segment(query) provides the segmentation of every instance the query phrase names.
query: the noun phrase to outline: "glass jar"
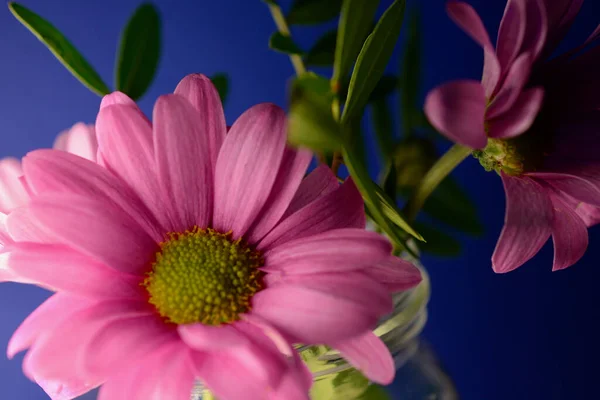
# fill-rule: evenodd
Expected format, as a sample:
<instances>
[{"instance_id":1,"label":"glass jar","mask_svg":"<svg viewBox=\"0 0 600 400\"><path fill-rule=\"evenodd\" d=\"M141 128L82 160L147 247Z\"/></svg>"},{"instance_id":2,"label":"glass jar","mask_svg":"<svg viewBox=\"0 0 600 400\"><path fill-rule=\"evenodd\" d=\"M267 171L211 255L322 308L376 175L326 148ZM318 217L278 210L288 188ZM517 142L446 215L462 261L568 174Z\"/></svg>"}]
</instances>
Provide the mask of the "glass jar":
<instances>
[{"instance_id":1,"label":"glass jar","mask_svg":"<svg viewBox=\"0 0 600 400\"><path fill-rule=\"evenodd\" d=\"M318 400L378 400L391 399L414 400L452 400L458 398L452 382L444 372L430 348L420 340L419 336L427 320L427 305L430 295L430 284L429 277L424 268L420 267L423 277L422 282L416 287L410 290L397 293L393 296L394 311L382 319L374 331L387 345L395 360L397 371L396 378L393 384L386 388L373 384L358 371L348 364L336 351L324 346L304 346L297 349L313 374L314 382L311 392L311 399ZM213 396L199 385L195 389L190 400L213 400Z\"/></svg>"}]
</instances>

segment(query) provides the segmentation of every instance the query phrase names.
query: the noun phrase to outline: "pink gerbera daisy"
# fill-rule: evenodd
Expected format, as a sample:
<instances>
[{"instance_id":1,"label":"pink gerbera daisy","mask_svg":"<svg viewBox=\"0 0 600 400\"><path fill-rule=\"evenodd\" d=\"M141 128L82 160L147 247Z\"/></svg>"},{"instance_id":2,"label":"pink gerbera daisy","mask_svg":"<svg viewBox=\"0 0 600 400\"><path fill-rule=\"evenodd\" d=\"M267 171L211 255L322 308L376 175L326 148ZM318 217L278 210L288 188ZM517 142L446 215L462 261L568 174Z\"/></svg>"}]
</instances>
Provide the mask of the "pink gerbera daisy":
<instances>
[{"instance_id":1,"label":"pink gerbera daisy","mask_svg":"<svg viewBox=\"0 0 600 400\"><path fill-rule=\"evenodd\" d=\"M27 205L12 211L5 222L11 242L6 244L0 265L22 281L33 282L57 292L28 317L9 342L9 357L29 347L23 366L26 374L43 386L53 399L70 399L100 385L100 400L161 398L187 400L198 379L221 399L306 399L312 379L293 348L295 344L324 344L336 349L374 382L389 383L394 375L394 363L385 345L371 331L379 318L392 310L391 292L417 285L421 275L413 265L392 256L390 243L380 235L366 230L362 199L350 178L342 185L326 167L320 167L304 178L312 154L286 147L286 119L282 110L271 104L260 104L243 113L228 132L217 91L205 76L193 75L184 78L173 94L160 97L155 105L152 124L132 101L120 92L104 97L97 120L98 164L65 152L38 149L23 159L24 181L32 196Z\"/></svg>"}]
</instances>

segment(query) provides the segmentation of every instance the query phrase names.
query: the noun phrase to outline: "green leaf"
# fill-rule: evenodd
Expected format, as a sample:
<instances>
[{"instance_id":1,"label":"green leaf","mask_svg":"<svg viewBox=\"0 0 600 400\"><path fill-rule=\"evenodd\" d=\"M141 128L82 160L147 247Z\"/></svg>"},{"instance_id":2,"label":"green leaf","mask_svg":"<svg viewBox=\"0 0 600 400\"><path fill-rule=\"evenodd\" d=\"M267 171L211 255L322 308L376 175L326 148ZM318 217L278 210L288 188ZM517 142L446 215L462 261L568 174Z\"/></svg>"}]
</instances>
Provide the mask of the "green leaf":
<instances>
[{"instance_id":1,"label":"green leaf","mask_svg":"<svg viewBox=\"0 0 600 400\"><path fill-rule=\"evenodd\" d=\"M425 238L426 242L419 243L419 247L422 252L424 252L443 257L455 257L460 255L461 251L461 243L454 237L443 232L439 228L415 221L414 225Z\"/></svg>"},{"instance_id":2,"label":"green leaf","mask_svg":"<svg viewBox=\"0 0 600 400\"><path fill-rule=\"evenodd\" d=\"M481 235L484 230L483 226L477 214L477 210L475 205L468 195L452 177L446 177L438 186L426 201L423 207L423 211L439 221L462 232L475 236Z\"/></svg>"},{"instance_id":3,"label":"green leaf","mask_svg":"<svg viewBox=\"0 0 600 400\"><path fill-rule=\"evenodd\" d=\"M350 82L348 95L342 116L342 124L350 119L359 115L384 72L386 66L391 56L400 32L405 9L405 0L395 0L393 4L386 10L373 31L366 40L358 57Z\"/></svg>"},{"instance_id":4,"label":"green leaf","mask_svg":"<svg viewBox=\"0 0 600 400\"><path fill-rule=\"evenodd\" d=\"M344 82L362 47L365 40L372 28L374 16L380 0L344 0L342 7L338 29L337 44L335 54L334 68L332 78L332 83L335 91L338 91Z\"/></svg>"},{"instance_id":5,"label":"green leaf","mask_svg":"<svg viewBox=\"0 0 600 400\"><path fill-rule=\"evenodd\" d=\"M402 63L400 78L401 110L404 132L407 133L420 124L420 116L421 108L418 104L418 98L421 74L421 52L420 19L416 8L410 19L408 30L408 37Z\"/></svg>"},{"instance_id":6,"label":"green leaf","mask_svg":"<svg viewBox=\"0 0 600 400\"><path fill-rule=\"evenodd\" d=\"M347 146L344 146L342 150L345 164L356 185L364 199L368 213L379 226L390 238L395 244L405 247L406 238L397 228L401 228L418 239L424 240L419 234L407 224L397 208L389 199L378 185L372 181L368 173L366 166L358 160L355 151Z\"/></svg>"},{"instance_id":7,"label":"green leaf","mask_svg":"<svg viewBox=\"0 0 600 400\"><path fill-rule=\"evenodd\" d=\"M372 102L380 99L385 98L393 93L398 87L399 81L397 77L392 75L384 75L377 83L370 96L369 101Z\"/></svg>"},{"instance_id":8,"label":"green leaf","mask_svg":"<svg viewBox=\"0 0 600 400\"><path fill-rule=\"evenodd\" d=\"M371 118L378 146L383 160L385 164L391 164L395 147L394 132L391 114L385 97L376 100L371 103Z\"/></svg>"},{"instance_id":9,"label":"green leaf","mask_svg":"<svg viewBox=\"0 0 600 400\"><path fill-rule=\"evenodd\" d=\"M424 240L423 236L413 229L394 202L378 184L372 183L378 199L380 203L381 210L387 219L407 233L421 241Z\"/></svg>"},{"instance_id":10,"label":"green leaf","mask_svg":"<svg viewBox=\"0 0 600 400\"><path fill-rule=\"evenodd\" d=\"M312 25L326 22L335 18L339 15L342 2L342 0L295 0L286 18L289 24L302 25Z\"/></svg>"},{"instance_id":11,"label":"green leaf","mask_svg":"<svg viewBox=\"0 0 600 400\"><path fill-rule=\"evenodd\" d=\"M325 78L312 73L306 73L294 80L292 84L292 92L288 120L288 140L293 145L307 147L317 151L337 151L341 146L341 137L338 124L333 118L331 111L331 104L333 96L330 90L329 81Z\"/></svg>"},{"instance_id":12,"label":"green leaf","mask_svg":"<svg viewBox=\"0 0 600 400\"><path fill-rule=\"evenodd\" d=\"M223 73L219 73L214 75L210 78L212 82L216 88L219 94L222 103L224 104L227 98L228 93L229 89L229 78L227 74Z\"/></svg>"},{"instance_id":13,"label":"green leaf","mask_svg":"<svg viewBox=\"0 0 600 400\"><path fill-rule=\"evenodd\" d=\"M91 90L101 96L107 94L111 91L102 80L100 76L63 34L58 31L51 23L27 8L17 3L9 2L9 9L18 20L34 34L75 77Z\"/></svg>"},{"instance_id":14,"label":"green leaf","mask_svg":"<svg viewBox=\"0 0 600 400\"><path fill-rule=\"evenodd\" d=\"M271 35L269 42L269 47L274 50L286 54L303 54L303 51L296 44L289 35L285 35L280 32L276 32Z\"/></svg>"},{"instance_id":15,"label":"green leaf","mask_svg":"<svg viewBox=\"0 0 600 400\"><path fill-rule=\"evenodd\" d=\"M133 99L138 99L144 94L152 82L156 72L160 56L161 36L160 18L157 9L151 4L143 2L135 11L122 32L117 61L115 79L117 89L127 94Z\"/></svg>"},{"instance_id":16,"label":"green leaf","mask_svg":"<svg viewBox=\"0 0 600 400\"><path fill-rule=\"evenodd\" d=\"M371 384L368 388L357 400L392 400L392 398L384 387L376 384Z\"/></svg>"},{"instance_id":17,"label":"green leaf","mask_svg":"<svg viewBox=\"0 0 600 400\"><path fill-rule=\"evenodd\" d=\"M306 65L313 66L328 66L333 65L337 38L337 30L333 30L328 32L319 39L317 41L307 54L305 58Z\"/></svg>"}]
</instances>

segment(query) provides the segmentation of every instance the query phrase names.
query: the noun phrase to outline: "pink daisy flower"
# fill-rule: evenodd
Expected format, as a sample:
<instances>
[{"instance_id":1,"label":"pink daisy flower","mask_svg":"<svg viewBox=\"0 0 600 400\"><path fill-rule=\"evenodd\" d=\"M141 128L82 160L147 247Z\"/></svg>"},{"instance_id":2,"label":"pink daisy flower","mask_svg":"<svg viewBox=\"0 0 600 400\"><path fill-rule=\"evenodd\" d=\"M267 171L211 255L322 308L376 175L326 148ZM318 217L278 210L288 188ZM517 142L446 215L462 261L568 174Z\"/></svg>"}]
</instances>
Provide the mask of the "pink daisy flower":
<instances>
[{"instance_id":1,"label":"pink daisy flower","mask_svg":"<svg viewBox=\"0 0 600 400\"><path fill-rule=\"evenodd\" d=\"M366 230L362 199L351 179L340 185L329 170L321 166L304 178L312 154L286 147L286 119L282 110L271 104L256 105L241 115L228 132L220 100L208 77L190 74L177 87L174 94L159 97L154 108L152 124L131 100L119 92L103 98L96 124L99 164L65 152L38 149L23 159L24 179L32 197L27 205L12 211L5 222L12 241L5 247L1 265L23 281L33 282L56 292L24 321L9 343L8 357L28 348L23 369L55 399L70 399L101 385L99 400L156 398L187 400L198 379L221 399L307 399L312 378L297 355L294 344L324 344L336 349L373 381L385 384L394 379L394 362L386 346L371 331L379 319L392 310L391 292L415 286L421 278L417 267L391 256L391 244L382 236Z\"/></svg>"},{"instance_id":2,"label":"pink daisy flower","mask_svg":"<svg viewBox=\"0 0 600 400\"><path fill-rule=\"evenodd\" d=\"M25 205L29 199L29 195L23 184L22 177L22 168L21 163L18 159L11 157L7 157L0 160L0 248L10 239L6 232L4 224L7 214L17 207ZM77 123L71 129L61 132L57 137L53 147L58 150L63 150L87 159L94 161L96 160L97 144L94 126L81 123ZM4 280L1 275L7 271L0 270L0 281Z\"/></svg>"},{"instance_id":3,"label":"pink daisy flower","mask_svg":"<svg viewBox=\"0 0 600 400\"><path fill-rule=\"evenodd\" d=\"M509 0L500 26L495 52L476 12L466 3L452 2L447 5L451 17L484 47L485 62L483 82L452 82L434 89L427 97L425 111L434 126L452 140L478 150L473 153L487 170L498 172L503 180L507 202L505 223L492 259L495 272L509 272L534 257L551 235L554 243L554 271L573 265L582 257L588 246L587 227L598 222L600 199L600 157L596 149L600 140L600 87L595 76L600 66L600 53L597 47L586 52L582 50L600 36L600 28L580 47L551 61L547 59L570 27L582 4L583 0Z\"/></svg>"},{"instance_id":4,"label":"pink daisy flower","mask_svg":"<svg viewBox=\"0 0 600 400\"><path fill-rule=\"evenodd\" d=\"M20 161L12 157L7 157L0 160L0 213L6 214L15 208L23 205L28 201L29 197L20 179L22 175L22 169ZM93 125L87 125L83 123L77 123L70 129L62 132L58 135L54 143L54 149L66 151L92 161L96 161L97 144L95 132Z\"/></svg>"}]
</instances>

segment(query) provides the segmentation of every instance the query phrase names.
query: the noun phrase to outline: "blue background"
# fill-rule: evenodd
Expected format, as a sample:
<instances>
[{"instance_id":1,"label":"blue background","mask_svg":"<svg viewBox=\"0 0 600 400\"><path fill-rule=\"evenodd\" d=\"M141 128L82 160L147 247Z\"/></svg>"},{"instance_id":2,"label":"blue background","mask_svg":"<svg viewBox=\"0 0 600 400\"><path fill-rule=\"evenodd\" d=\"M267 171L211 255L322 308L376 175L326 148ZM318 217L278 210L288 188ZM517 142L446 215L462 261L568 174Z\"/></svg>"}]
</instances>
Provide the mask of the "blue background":
<instances>
[{"instance_id":1,"label":"blue background","mask_svg":"<svg viewBox=\"0 0 600 400\"><path fill-rule=\"evenodd\" d=\"M433 344L463 399L575 399L595 397L600 360L599 291L600 230L591 229L590 248L582 260L571 269L551 273L552 249L550 244L532 261L511 274L497 275L491 271L490 258L503 221L504 193L497 175L484 172L475 159L468 159L454 174L476 201L486 228L486 234L480 239L462 238L466 249L460 258L448 259L425 257L424 262L431 274L433 295L430 305L430 319L423 335ZM288 58L268 50L267 41L274 28L267 8L260 1L156 0L162 14L164 33L164 52L155 83L141 101L142 108L149 114L156 96L172 91L181 78L192 71L208 74L225 71L231 76L232 87L226 109L228 123L254 103L269 101L286 106L286 81L293 73ZM93 123L100 99L87 90L62 67L45 48L12 17L6 8L0 12L0 156L21 156L31 149L51 146L56 134L79 120ZM138 4L138 0L83 1L73 0L28 0L25 4L50 20L70 38L107 82L111 82L116 46L121 28ZM446 17L443 0L421 0L424 31L423 93L442 82L459 78L480 78L482 51ZM39 288L3 283L0 287L0 345L4 346L17 326L48 294ZM11 361L0 355L0 399L45 399L43 392L23 376L20 366L22 355ZM578 45L599 23L600 5L597 0L588 0L562 49ZM503 11L504 0L471 0L494 38ZM296 28L292 33L305 48L325 30L319 28Z\"/></svg>"}]
</instances>

